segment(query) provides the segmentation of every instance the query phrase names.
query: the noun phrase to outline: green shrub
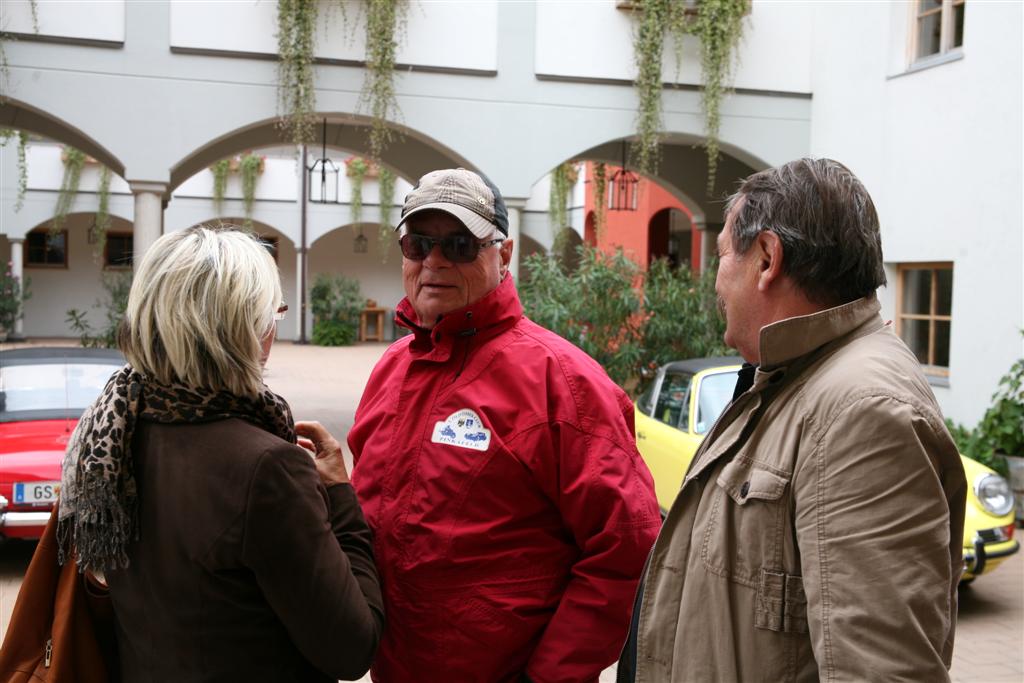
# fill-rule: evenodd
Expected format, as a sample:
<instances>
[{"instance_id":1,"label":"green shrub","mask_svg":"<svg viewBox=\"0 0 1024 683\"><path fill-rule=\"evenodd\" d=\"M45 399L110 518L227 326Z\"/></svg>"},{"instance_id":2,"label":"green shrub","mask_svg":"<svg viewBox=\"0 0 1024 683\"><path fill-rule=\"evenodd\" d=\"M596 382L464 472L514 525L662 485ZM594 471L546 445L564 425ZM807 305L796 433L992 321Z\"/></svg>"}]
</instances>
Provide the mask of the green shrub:
<instances>
[{"instance_id":1,"label":"green shrub","mask_svg":"<svg viewBox=\"0 0 1024 683\"><path fill-rule=\"evenodd\" d=\"M74 332L79 336L81 345L88 348L116 348L118 333L125 314L132 281L132 272L105 273L101 280L105 295L103 299L97 300L93 307L104 311L104 323L102 328L96 330L88 320L86 312L75 309L71 309L66 312L66 321Z\"/></svg>"},{"instance_id":2,"label":"green shrub","mask_svg":"<svg viewBox=\"0 0 1024 683\"><path fill-rule=\"evenodd\" d=\"M1006 374L1000 379L997 390L992 397L992 404L986 411L978 425L973 430L957 424L947 418L946 423L958 447L962 453L1007 476L1007 467L1003 455L1024 456L1024 357L1014 363Z\"/></svg>"},{"instance_id":3,"label":"green shrub","mask_svg":"<svg viewBox=\"0 0 1024 683\"><path fill-rule=\"evenodd\" d=\"M310 304L314 319L312 340L314 344L328 346L351 345L356 339L360 313L364 308L365 300L360 291L359 281L341 276L332 276L321 274L316 277L310 292Z\"/></svg>"},{"instance_id":4,"label":"green shrub","mask_svg":"<svg viewBox=\"0 0 1024 683\"><path fill-rule=\"evenodd\" d=\"M21 280L12 273L12 263L8 262L6 270L0 277L0 333L12 333L18 320L23 316L23 302L30 298L29 285L29 280L25 279L23 287Z\"/></svg>"},{"instance_id":5,"label":"green shrub","mask_svg":"<svg viewBox=\"0 0 1024 683\"><path fill-rule=\"evenodd\" d=\"M322 346L345 346L353 344L356 338L356 330L352 325L336 320L319 320L314 323L312 335L312 344Z\"/></svg>"},{"instance_id":6,"label":"green shrub","mask_svg":"<svg viewBox=\"0 0 1024 683\"><path fill-rule=\"evenodd\" d=\"M644 350L644 365L640 370L644 380L651 377L659 366L675 360L721 355L730 353L723 340L725 323L718 311L714 286L716 266L713 262L699 275L685 264L673 269L665 259L659 259L652 263L645 277L643 290L645 319L640 332Z\"/></svg>"},{"instance_id":7,"label":"green shrub","mask_svg":"<svg viewBox=\"0 0 1024 683\"><path fill-rule=\"evenodd\" d=\"M534 254L523 260L525 275L519 290L527 315L536 322L571 341L598 361L615 382L627 389L642 390L645 379L661 364L674 360L720 354L726 351L722 338L724 327L715 304L713 266L699 277L686 267L671 269L666 261L656 261L646 274L620 250L610 256L585 245L578 249L579 259L575 269L568 269L557 256Z\"/></svg>"},{"instance_id":8,"label":"green shrub","mask_svg":"<svg viewBox=\"0 0 1024 683\"><path fill-rule=\"evenodd\" d=\"M626 386L635 375L641 352L637 330L637 315L640 309L640 297L634 286L640 274L638 266L619 251L611 256L590 248L581 247L578 267L570 273L555 256L532 254L523 262L530 274L521 287L522 298L530 318L575 344L601 364L614 382Z\"/></svg>"}]
</instances>

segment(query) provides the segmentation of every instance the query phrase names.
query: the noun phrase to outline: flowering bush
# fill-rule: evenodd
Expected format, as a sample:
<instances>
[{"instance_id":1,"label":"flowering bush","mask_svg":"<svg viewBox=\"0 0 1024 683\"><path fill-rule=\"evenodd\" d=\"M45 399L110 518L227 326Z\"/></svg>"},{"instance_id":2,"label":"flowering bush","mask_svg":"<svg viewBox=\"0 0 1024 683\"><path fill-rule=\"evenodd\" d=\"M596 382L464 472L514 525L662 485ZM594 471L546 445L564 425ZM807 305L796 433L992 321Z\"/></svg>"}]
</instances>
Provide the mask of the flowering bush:
<instances>
[{"instance_id":1,"label":"flowering bush","mask_svg":"<svg viewBox=\"0 0 1024 683\"><path fill-rule=\"evenodd\" d=\"M8 262L3 275L0 279L0 332L9 333L14 330L15 324L23 315L23 302L30 297L26 281L24 288L20 279L12 274L12 263Z\"/></svg>"}]
</instances>

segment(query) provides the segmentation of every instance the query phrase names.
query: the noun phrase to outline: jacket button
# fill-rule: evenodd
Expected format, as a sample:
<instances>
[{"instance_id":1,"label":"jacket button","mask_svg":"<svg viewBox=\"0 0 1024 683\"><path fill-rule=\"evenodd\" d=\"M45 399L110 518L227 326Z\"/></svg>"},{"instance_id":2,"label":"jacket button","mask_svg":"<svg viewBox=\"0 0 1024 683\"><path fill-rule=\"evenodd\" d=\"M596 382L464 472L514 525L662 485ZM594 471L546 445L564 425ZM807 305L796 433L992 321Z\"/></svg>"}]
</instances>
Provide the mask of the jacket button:
<instances>
[{"instance_id":1,"label":"jacket button","mask_svg":"<svg viewBox=\"0 0 1024 683\"><path fill-rule=\"evenodd\" d=\"M744 498L748 495L750 486L750 481L745 481L742 485L740 489L740 496Z\"/></svg>"}]
</instances>

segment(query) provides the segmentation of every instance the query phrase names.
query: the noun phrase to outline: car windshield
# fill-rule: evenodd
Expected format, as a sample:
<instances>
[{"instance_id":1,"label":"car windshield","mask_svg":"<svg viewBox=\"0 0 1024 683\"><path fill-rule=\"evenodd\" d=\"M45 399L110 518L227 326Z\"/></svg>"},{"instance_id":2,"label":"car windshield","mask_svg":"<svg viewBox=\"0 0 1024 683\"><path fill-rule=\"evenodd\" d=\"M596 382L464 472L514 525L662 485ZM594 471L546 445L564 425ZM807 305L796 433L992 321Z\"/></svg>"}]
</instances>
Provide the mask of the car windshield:
<instances>
[{"instance_id":1,"label":"car windshield","mask_svg":"<svg viewBox=\"0 0 1024 683\"><path fill-rule=\"evenodd\" d=\"M112 374L119 369L120 365L100 363L68 363L64 364L26 364L12 365L0 368L0 410L6 414L31 411L72 411L79 412L90 405L97 397Z\"/></svg>"},{"instance_id":2,"label":"car windshield","mask_svg":"<svg viewBox=\"0 0 1024 683\"><path fill-rule=\"evenodd\" d=\"M736 371L706 375L701 382L699 392L696 432L700 434L706 433L717 419L731 400L736 383Z\"/></svg>"}]
</instances>

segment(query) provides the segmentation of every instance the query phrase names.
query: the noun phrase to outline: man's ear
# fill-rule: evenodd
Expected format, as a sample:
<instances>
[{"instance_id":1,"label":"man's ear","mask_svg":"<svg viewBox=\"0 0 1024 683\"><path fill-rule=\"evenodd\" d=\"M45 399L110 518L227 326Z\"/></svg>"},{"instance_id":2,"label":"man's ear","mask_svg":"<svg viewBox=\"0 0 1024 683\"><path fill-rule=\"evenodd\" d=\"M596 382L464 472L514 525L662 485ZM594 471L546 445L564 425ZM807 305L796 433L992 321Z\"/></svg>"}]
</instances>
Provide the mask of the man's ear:
<instances>
[{"instance_id":1,"label":"man's ear","mask_svg":"<svg viewBox=\"0 0 1024 683\"><path fill-rule=\"evenodd\" d=\"M756 254L758 259L758 291L765 292L784 275L783 266L784 252L782 243L777 234L768 230L762 230L756 237L754 246L757 250Z\"/></svg>"},{"instance_id":2,"label":"man's ear","mask_svg":"<svg viewBox=\"0 0 1024 683\"><path fill-rule=\"evenodd\" d=\"M501 277L504 278L504 277L508 271L512 256L514 244L514 240L510 239L505 239L499 246L499 253L501 261L500 270Z\"/></svg>"}]
</instances>

